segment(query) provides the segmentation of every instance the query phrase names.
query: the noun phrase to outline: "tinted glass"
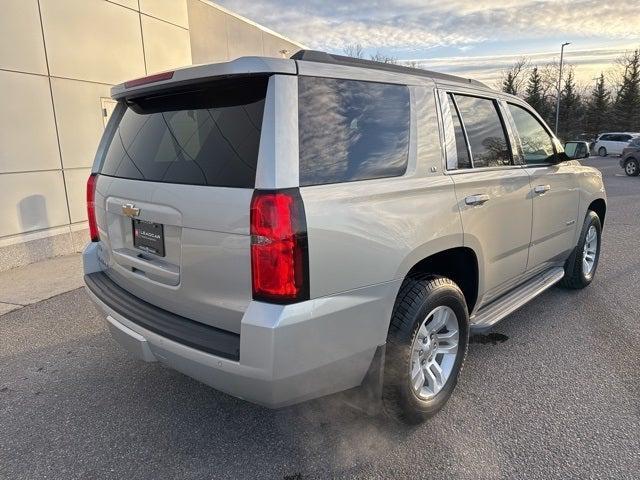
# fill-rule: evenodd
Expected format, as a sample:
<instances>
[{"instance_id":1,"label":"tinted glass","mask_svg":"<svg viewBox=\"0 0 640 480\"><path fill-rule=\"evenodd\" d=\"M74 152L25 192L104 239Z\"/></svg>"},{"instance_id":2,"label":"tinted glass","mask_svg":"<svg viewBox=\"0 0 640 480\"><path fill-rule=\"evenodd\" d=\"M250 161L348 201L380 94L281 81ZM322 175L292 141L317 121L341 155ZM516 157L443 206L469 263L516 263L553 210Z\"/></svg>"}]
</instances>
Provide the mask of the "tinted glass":
<instances>
[{"instance_id":1,"label":"tinted glass","mask_svg":"<svg viewBox=\"0 0 640 480\"><path fill-rule=\"evenodd\" d=\"M238 79L204 86L137 99L129 105L120 122L108 149L101 170L101 174L124 178L159 182L232 187L253 188L254 184L267 82L267 78L253 79Z\"/></svg>"},{"instance_id":2,"label":"tinted glass","mask_svg":"<svg viewBox=\"0 0 640 480\"><path fill-rule=\"evenodd\" d=\"M524 157L527 164L551 163L555 158L555 154L551 136L547 132L536 118L530 113L524 109L515 105L509 104L508 106L518 132L522 146Z\"/></svg>"},{"instance_id":3,"label":"tinted glass","mask_svg":"<svg viewBox=\"0 0 640 480\"><path fill-rule=\"evenodd\" d=\"M612 135L608 135L602 135L599 140L604 141L610 141L612 139Z\"/></svg>"},{"instance_id":4,"label":"tinted glass","mask_svg":"<svg viewBox=\"0 0 640 480\"><path fill-rule=\"evenodd\" d=\"M571 158L572 158L577 154L579 143L569 142L565 144L564 148L565 154Z\"/></svg>"},{"instance_id":5,"label":"tinted glass","mask_svg":"<svg viewBox=\"0 0 640 480\"><path fill-rule=\"evenodd\" d=\"M454 131L456 144L457 158L457 165L452 168L459 168L457 169L466 168L471 168L471 163L461 123L453 98L452 94L448 95Z\"/></svg>"},{"instance_id":6,"label":"tinted glass","mask_svg":"<svg viewBox=\"0 0 640 480\"><path fill-rule=\"evenodd\" d=\"M459 95L454 96L466 131L470 146L474 168L503 166L511 164L511 157L504 129L494 101L488 99Z\"/></svg>"},{"instance_id":7,"label":"tinted glass","mask_svg":"<svg viewBox=\"0 0 640 480\"><path fill-rule=\"evenodd\" d=\"M299 77L299 116L300 182L302 186L353 181L403 175L407 169L410 125L410 105L408 88L404 86L355 81L309 77Z\"/></svg>"},{"instance_id":8,"label":"tinted glass","mask_svg":"<svg viewBox=\"0 0 640 480\"><path fill-rule=\"evenodd\" d=\"M631 135L621 135L621 137L620 141L628 142L632 138Z\"/></svg>"}]
</instances>

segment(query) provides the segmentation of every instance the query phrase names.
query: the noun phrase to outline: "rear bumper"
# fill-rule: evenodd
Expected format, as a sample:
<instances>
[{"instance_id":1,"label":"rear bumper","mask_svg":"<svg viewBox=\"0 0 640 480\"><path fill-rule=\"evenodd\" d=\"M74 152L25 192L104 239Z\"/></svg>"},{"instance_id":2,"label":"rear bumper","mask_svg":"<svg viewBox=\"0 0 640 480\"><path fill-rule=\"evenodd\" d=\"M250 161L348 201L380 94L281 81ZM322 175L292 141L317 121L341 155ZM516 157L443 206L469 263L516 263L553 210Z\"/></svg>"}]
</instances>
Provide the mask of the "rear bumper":
<instances>
[{"instance_id":1,"label":"rear bumper","mask_svg":"<svg viewBox=\"0 0 640 480\"><path fill-rule=\"evenodd\" d=\"M131 295L129 303L120 299L118 307L102 292L88 285L87 290L92 299L106 316L110 331L119 344L139 359L146 361L158 361L217 389L246 400L271 408L278 408L351 388L361 384L373 360L377 347L385 343L390 315L399 283L391 282L292 305L276 305L251 301L242 319L237 358L212 353L183 343L179 334L171 338L152 325L143 326L136 317L137 299ZM85 251L85 273L92 273L93 258L90 245ZM126 309L129 304L132 310L128 313Z\"/></svg>"}]
</instances>

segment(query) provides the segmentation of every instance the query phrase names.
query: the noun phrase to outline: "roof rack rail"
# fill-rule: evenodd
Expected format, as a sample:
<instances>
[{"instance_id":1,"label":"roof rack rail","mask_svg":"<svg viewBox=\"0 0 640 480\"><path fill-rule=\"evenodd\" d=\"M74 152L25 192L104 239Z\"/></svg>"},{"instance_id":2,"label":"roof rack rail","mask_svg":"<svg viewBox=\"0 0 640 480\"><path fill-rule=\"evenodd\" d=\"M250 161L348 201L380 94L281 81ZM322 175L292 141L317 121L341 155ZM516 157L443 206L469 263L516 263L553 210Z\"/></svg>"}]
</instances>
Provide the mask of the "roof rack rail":
<instances>
[{"instance_id":1,"label":"roof rack rail","mask_svg":"<svg viewBox=\"0 0 640 480\"><path fill-rule=\"evenodd\" d=\"M426 77L447 81L472 85L488 88L485 84L479 81L472 79L416 68L393 64L386 63L327 53L327 52L311 50L301 50L290 57L291 59L305 61L357 67L366 68Z\"/></svg>"}]
</instances>

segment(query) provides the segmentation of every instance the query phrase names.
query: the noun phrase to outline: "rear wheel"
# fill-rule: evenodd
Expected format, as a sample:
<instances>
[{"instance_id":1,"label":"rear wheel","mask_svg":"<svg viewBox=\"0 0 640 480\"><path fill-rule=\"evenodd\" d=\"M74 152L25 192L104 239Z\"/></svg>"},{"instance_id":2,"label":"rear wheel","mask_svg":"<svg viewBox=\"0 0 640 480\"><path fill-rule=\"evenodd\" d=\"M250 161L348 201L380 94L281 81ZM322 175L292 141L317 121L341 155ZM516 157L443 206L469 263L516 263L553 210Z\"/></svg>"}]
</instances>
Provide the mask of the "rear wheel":
<instances>
[{"instance_id":1,"label":"rear wheel","mask_svg":"<svg viewBox=\"0 0 640 480\"><path fill-rule=\"evenodd\" d=\"M562 286L573 289L580 289L589 285L593 279L597 268L600 254L601 228L601 223L597 214L593 211L589 211L584 221L577 247L567 261L565 267L565 276L561 282Z\"/></svg>"},{"instance_id":2,"label":"rear wheel","mask_svg":"<svg viewBox=\"0 0 640 480\"><path fill-rule=\"evenodd\" d=\"M632 158L626 161L624 167L626 175L631 176L638 176L640 173L640 166L637 160Z\"/></svg>"},{"instance_id":3,"label":"rear wheel","mask_svg":"<svg viewBox=\"0 0 640 480\"><path fill-rule=\"evenodd\" d=\"M448 278L422 275L408 277L401 288L394 310L388 335L384 377L383 406L386 414L409 423L418 423L437 413L451 396L462 368L468 345L468 313L464 297L458 286Z\"/></svg>"},{"instance_id":4,"label":"rear wheel","mask_svg":"<svg viewBox=\"0 0 640 480\"><path fill-rule=\"evenodd\" d=\"M598 155L602 157L608 156L607 155L607 151L605 147L600 147L598 150Z\"/></svg>"}]
</instances>

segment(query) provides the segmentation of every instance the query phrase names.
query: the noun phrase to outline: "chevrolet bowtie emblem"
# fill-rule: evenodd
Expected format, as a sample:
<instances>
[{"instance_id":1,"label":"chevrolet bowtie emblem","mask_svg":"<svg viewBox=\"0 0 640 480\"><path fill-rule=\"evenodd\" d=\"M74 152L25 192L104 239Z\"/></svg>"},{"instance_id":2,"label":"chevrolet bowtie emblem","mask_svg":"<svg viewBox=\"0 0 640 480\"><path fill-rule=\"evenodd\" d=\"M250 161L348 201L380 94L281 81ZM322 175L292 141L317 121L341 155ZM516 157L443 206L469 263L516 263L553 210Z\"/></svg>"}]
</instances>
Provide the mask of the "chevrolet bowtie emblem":
<instances>
[{"instance_id":1,"label":"chevrolet bowtie emblem","mask_svg":"<svg viewBox=\"0 0 640 480\"><path fill-rule=\"evenodd\" d=\"M122 210L123 214L132 218L138 216L140 212L140 209L135 207L134 204L126 204L122 205Z\"/></svg>"}]
</instances>

